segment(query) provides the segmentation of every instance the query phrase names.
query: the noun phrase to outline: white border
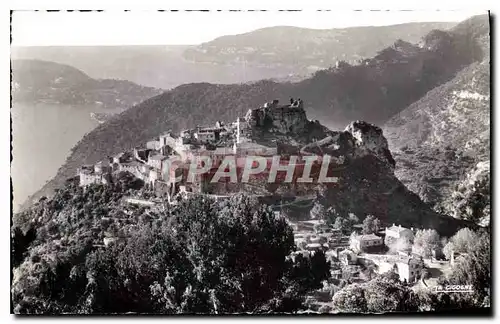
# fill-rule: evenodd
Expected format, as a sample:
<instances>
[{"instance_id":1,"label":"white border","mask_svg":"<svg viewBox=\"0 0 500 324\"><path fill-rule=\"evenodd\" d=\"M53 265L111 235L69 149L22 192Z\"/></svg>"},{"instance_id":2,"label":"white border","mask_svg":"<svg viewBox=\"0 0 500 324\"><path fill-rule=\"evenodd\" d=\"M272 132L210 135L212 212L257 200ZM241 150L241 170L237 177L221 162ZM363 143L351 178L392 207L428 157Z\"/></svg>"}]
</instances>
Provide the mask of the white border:
<instances>
[{"instance_id":1,"label":"white border","mask_svg":"<svg viewBox=\"0 0 500 324\"><path fill-rule=\"evenodd\" d=\"M396 9L491 9L493 13L497 12L498 1L475 0L464 3L450 0L443 1L421 0L417 2L405 3L399 0L380 0L375 3L371 1L352 0L340 3L329 1L312 1L298 0L280 1L258 0L241 2L229 1L208 0L203 1L171 0L167 2L159 0L142 1L124 0L113 2L105 2L101 0L84 0L80 1L58 0L41 1L33 0L18 0L20 1L1 2L2 9L0 15L3 24L0 30L2 42L1 62L4 62L1 73L2 87L1 97L3 105L2 112L3 118L0 119L3 138L0 149L1 158L0 162L3 175L1 184L1 198L0 205L3 212L4 232L1 253L5 264L2 268L1 278L2 288L1 286L2 323L14 321L14 317L10 315L10 267L6 267L10 260L10 242L7 244L7 239L10 235L10 176L10 168L9 164L10 158L10 117L8 107L10 107L10 76L10 67L7 63L9 55L9 36L8 32L9 16L8 9L22 9L26 10L37 9L156 9L261 9L275 10L285 8L290 9L363 9L367 8ZM90 317L86 319L95 322L102 322L106 320L121 321L123 317L115 319ZM35 321L48 322L63 319L53 318L37 318L24 321L29 322ZM377 321L401 320L397 318L370 318ZM322 318L317 320L343 321L343 318ZM430 318L407 318L403 320L430 320ZM143 318L131 318L130 321L137 322L147 320ZM260 322L271 320L275 318L257 318ZM498 260L498 247L494 252L494 260ZM495 140L495 153L499 152L498 142ZM500 115L496 112L494 124L496 124ZM351 321L364 321L363 317L349 320ZM446 322L456 321L458 319L441 319ZM494 296L495 307L498 303L498 296ZM494 198L498 198L499 194L497 188ZM500 221L493 220L496 228ZM221 320L221 318L207 318L211 320ZM150 320L165 320L159 318L153 318ZM170 321L178 319L170 318L165 319ZM494 283L499 282L498 278L495 278ZM286 318L287 321L296 319ZM470 321L469 317L463 320ZM498 294L498 289L493 290ZM474 323L479 319L473 319ZM495 88L499 85L494 83ZM496 155L495 160L499 161ZM495 229L498 234L498 228Z\"/></svg>"}]
</instances>

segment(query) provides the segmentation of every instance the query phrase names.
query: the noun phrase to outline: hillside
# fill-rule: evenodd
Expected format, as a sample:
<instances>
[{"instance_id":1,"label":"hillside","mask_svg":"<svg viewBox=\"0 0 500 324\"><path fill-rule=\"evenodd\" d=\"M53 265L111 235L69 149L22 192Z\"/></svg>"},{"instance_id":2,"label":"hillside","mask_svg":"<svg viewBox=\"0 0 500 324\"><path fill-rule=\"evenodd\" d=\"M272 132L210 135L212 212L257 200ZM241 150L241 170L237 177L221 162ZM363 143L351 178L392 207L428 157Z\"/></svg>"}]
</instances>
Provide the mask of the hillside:
<instances>
[{"instance_id":1,"label":"hillside","mask_svg":"<svg viewBox=\"0 0 500 324\"><path fill-rule=\"evenodd\" d=\"M424 95L430 90L454 77L455 73L480 58L481 52L474 38L464 37L462 33L434 31L424 39L422 46L416 46L400 41L359 65L340 64L334 68L317 72L312 78L296 83L279 83L264 81L241 85L199 84L187 84L147 100L123 113L119 117L101 125L83 138L73 150L65 165L58 171L58 175L39 192L34 198L50 191L61 184L65 178L72 176L79 165L86 163L94 163L105 157L141 144L162 132L170 129L175 131L198 124L206 124L221 120L233 120L251 107L255 107L263 102L272 98L301 97L306 104L306 108L309 118L321 119L322 123L330 128L338 128L352 120L362 119L374 123L382 123Z\"/></svg>"},{"instance_id":2,"label":"hillside","mask_svg":"<svg viewBox=\"0 0 500 324\"><path fill-rule=\"evenodd\" d=\"M488 26L486 17L476 17L456 27L460 31L468 30L467 34L477 39L484 55L481 61L473 63L459 72L455 78L438 87L391 119L385 125L384 130L395 156L398 167L395 173L409 188L437 210L460 218L469 219L485 225L489 219L489 203L490 197L489 178L490 142L490 67Z\"/></svg>"},{"instance_id":3,"label":"hillside","mask_svg":"<svg viewBox=\"0 0 500 324\"><path fill-rule=\"evenodd\" d=\"M433 29L445 30L453 27L456 23L430 22L428 23L409 23L390 26L366 27L357 27L337 29L312 29L283 26L265 28L242 34L223 36L209 42L184 50L184 57L189 60L200 62L215 62L221 64L239 65L243 61L250 65L263 65L276 64L284 66L294 66L301 73L314 72L315 70L327 68L335 64L339 59L353 63L363 59L372 57L384 48L389 46L399 39L412 43L416 43L425 35Z\"/></svg>"},{"instance_id":4,"label":"hillside","mask_svg":"<svg viewBox=\"0 0 500 324\"><path fill-rule=\"evenodd\" d=\"M93 79L81 71L70 66L47 61L33 60L12 60L11 64L12 90L12 98L14 102L31 103L47 103L69 105L94 105L106 108L124 108L132 106L150 97L160 94L162 90L138 85L130 81L106 79Z\"/></svg>"}]
</instances>

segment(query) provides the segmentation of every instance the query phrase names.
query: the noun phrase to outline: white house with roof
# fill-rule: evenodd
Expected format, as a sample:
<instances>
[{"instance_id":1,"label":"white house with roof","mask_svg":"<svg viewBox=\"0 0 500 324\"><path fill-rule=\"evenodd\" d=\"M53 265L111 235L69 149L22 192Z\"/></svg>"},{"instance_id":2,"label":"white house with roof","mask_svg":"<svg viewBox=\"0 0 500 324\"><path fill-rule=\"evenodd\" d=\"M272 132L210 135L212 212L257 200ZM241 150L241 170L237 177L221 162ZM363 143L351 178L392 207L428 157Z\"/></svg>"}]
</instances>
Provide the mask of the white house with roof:
<instances>
[{"instance_id":1,"label":"white house with roof","mask_svg":"<svg viewBox=\"0 0 500 324\"><path fill-rule=\"evenodd\" d=\"M352 237L351 241L350 242L350 248L354 251L359 252L363 252L365 251L379 248L383 246L383 242L382 238L376 235L372 234L369 234L365 235L359 235Z\"/></svg>"},{"instance_id":2,"label":"white house with roof","mask_svg":"<svg viewBox=\"0 0 500 324\"><path fill-rule=\"evenodd\" d=\"M418 280L421 276L425 265L421 257L404 255L365 255L364 259L366 258L375 264L377 273L382 274L391 271L395 272L398 275L401 282L405 281L409 283L413 283Z\"/></svg>"},{"instance_id":3,"label":"white house with roof","mask_svg":"<svg viewBox=\"0 0 500 324\"><path fill-rule=\"evenodd\" d=\"M411 229L406 228L401 226L401 225L396 226L394 223L391 227L386 227L385 232L385 238L384 243L388 246L389 246L395 243L399 240L402 239L406 239L410 242L413 242L414 237L413 228Z\"/></svg>"}]
</instances>

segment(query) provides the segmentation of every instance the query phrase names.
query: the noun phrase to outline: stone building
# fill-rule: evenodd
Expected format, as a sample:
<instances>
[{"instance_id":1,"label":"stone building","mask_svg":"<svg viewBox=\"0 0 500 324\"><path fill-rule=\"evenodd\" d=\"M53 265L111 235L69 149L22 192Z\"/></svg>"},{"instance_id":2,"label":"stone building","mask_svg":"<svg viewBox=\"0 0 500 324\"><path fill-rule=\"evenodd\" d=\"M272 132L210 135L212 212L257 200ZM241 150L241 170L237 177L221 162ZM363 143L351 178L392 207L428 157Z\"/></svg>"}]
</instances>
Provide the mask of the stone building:
<instances>
[{"instance_id":1,"label":"stone building","mask_svg":"<svg viewBox=\"0 0 500 324\"><path fill-rule=\"evenodd\" d=\"M93 184L106 184L112 181L111 175L112 169L108 161L104 161L100 162L93 166L82 166L78 171L79 181L79 185L84 187Z\"/></svg>"},{"instance_id":2,"label":"stone building","mask_svg":"<svg viewBox=\"0 0 500 324\"><path fill-rule=\"evenodd\" d=\"M227 134L227 130L225 127L224 123L220 121L216 121L215 127L197 127L193 135L195 139L199 142L204 143L210 143L219 141L221 139L221 135L223 135Z\"/></svg>"},{"instance_id":3,"label":"stone building","mask_svg":"<svg viewBox=\"0 0 500 324\"><path fill-rule=\"evenodd\" d=\"M380 250L383 246L383 242L382 238L376 235L372 234L366 235L359 235L353 237L350 243L350 247L353 251L358 252L364 252L376 250Z\"/></svg>"},{"instance_id":4,"label":"stone building","mask_svg":"<svg viewBox=\"0 0 500 324\"><path fill-rule=\"evenodd\" d=\"M163 165L167 158L166 156L159 154L153 154L148 157L147 164L152 167L159 170L162 170Z\"/></svg>"},{"instance_id":5,"label":"stone building","mask_svg":"<svg viewBox=\"0 0 500 324\"><path fill-rule=\"evenodd\" d=\"M421 278L423 267L424 269L424 263L422 259L414 257L408 257L410 258L405 258L397 262L396 264L399 277L402 282L414 283Z\"/></svg>"},{"instance_id":6,"label":"stone building","mask_svg":"<svg viewBox=\"0 0 500 324\"><path fill-rule=\"evenodd\" d=\"M134 149L134 158L138 160L142 161L145 163L148 159L148 157L151 151L153 151L150 149L137 147L135 148Z\"/></svg>"},{"instance_id":7,"label":"stone building","mask_svg":"<svg viewBox=\"0 0 500 324\"><path fill-rule=\"evenodd\" d=\"M256 143L250 142L244 142L242 143L234 143L233 148L234 152L233 154L240 156L254 155L255 156L272 156L276 155L278 151L276 147L271 147Z\"/></svg>"},{"instance_id":8,"label":"stone building","mask_svg":"<svg viewBox=\"0 0 500 324\"><path fill-rule=\"evenodd\" d=\"M208 143L218 141L220 138L220 130L218 129L208 128L204 128L202 129L198 129L194 134L194 138L198 141L202 143Z\"/></svg>"},{"instance_id":9,"label":"stone building","mask_svg":"<svg viewBox=\"0 0 500 324\"><path fill-rule=\"evenodd\" d=\"M384 240L385 245L389 246L389 247L394 244L399 240L401 239L405 239L409 241L410 243L413 242L414 236L413 229L409 229L401 226L401 225L396 226L394 223L392 226L385 229L385 242Z\"/></svg>"}]
</instances>

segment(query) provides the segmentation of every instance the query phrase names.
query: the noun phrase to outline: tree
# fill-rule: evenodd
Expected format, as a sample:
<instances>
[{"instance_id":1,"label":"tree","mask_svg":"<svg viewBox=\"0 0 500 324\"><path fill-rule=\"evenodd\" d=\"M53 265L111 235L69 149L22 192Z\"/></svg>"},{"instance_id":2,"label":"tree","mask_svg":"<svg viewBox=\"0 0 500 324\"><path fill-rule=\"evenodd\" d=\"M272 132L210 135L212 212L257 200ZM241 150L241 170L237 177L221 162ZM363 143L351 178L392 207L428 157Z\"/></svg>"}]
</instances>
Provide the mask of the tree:
<instances>
[{"instance_id":1,"label":"tree","mask_svg":"<svg viewBox=\"0 0 500 324\"><path fill-rule=\"evenodd\" d=\"M290 270L288 277L291 281L297 284L298 293L304 294L308 291L322 287L322 281L329 277L330 266L330 262L327 262L323 251L318 250L309 258L298 255L294 264Z\"/></svg>"},{"instance_id":2,"label":"tree","mask_svg":"<svg viewBox=\"0 0 500 324\"><path fill-rule=\"evenodd\" d=\"M310 218L313 219L322 220L326 219L326 210L323 204L316 200L310 212Z\"/></svg>"},{"instance_id":3,"label":"tree","mask_svg":"<svg viewBox=\"0 0 500 324\"><path fill-rule=\"evenodd\" d=\"M403 312L416 311L418 308L418 299L417 297L410 288L404 286L399 280L397 281L382 277L378 277L362 285L365 290L365 297L367 304L367 308L369 312L374 312L378 313L383 312L388 312L405 311Z\"/></svg>"},{"instance_id":4,"label":"tree","mask_svg":"<svg viewBox=\"0 0 500 324\"><path fill-rule=\"evenodd\" d=\"M376 277L376 265L371 263L368 263L363 271L364 276L369 280L370 280Z\"/></svg>"},{"instance_id":5,"label":"tree","mask_svg":"<svg viewBox=\"0 0 500 324\"><path fill-rule=\"evenodd\" d=\"M349 237L349 245L352 246L354 241L359 235L358 233L354 231L354 232L351 233Z\"/></svg>"},{"instance_id":6,"label":"tree","mask_svg":"<svg viewBox=\"0 0 500 324\"><path fill-rule=\"evenodd\" d=\"M468 253L473 245L479 238L478 234L468 228L462 228L453 236L452 236L448 242L444 245L443 252L447 259L451 259L451 253L453 252L464 253Z\"/></svg>"},{"instance_id":7,"label":"tree","mask_svg":"<svg viewBox=\"0 0 500 324\"><path fill-rule=\"evenodd\" d=\"M391 312L408 312L418 310L419 300L417 295L413 292L411 288L405 286L398 280L383 276L379 276L369 281L361 284L353 284L345 287L335 294L332 299L334 311L353 313L364 313L368 312L372 313Z\"/></svg>"},{"instance_id":8,"label":"tree","mask_svg":"<svg viewBox=\"0 0 500 324\"><path fill-rule=\"evenodd\" d=\"M443 248L443 253L446 258L446 259L450 260L452 256L452 254L455 250L453 242L451 240L445 244Z\"/></svg>"},{"instance_id":9,"label":"tree","mask_svg":"<svg viewBox=\"0 0 500 324\"><path fill-rule=\"evenodd\" d=\"M441 248L441 240L439 235L436 230L432 229L426 229L422 230L419 230L416 232L412 249L414 253L418 254L425 258L428 258L432 256L432 251L435 249Z\"/></svg>"},{"instance_id":10,"label":"tree","mask_svg":"<svg viewBox=\"0 0 500 324\"><path fill-rule=\"evenodd\" d=\"M345 287L339 291L333 296L332 301L333 312L350 313L364 313L368 311L367 302L365 296L365 291L361 285L357 284L352 284Z\"/></svg>"},{"instance_id":11,"label":"tree","mask_svg":"<svg viewBox=\"0 0 500 324\"><path fill-rule=\"evenodd\" d=\"M409 239L405 237L399 237L394 243L389 246L389 251L392 253L396 253L400 251L405 252L410 252L412 249L412 245Z\"/></svg>"},{"instance_id":12,"label":"tree","mask_svg":"<svg viewBox=\"0 0 500 324\"><path fill-rule=\"evenodd\" d=\"M471 243L466 255L460 261L455 263L452 269L452 273L449 279L451 283L460 285L469 284L473 286L474 291L475 303L479 305L483 303L484 298L489 296L491 287L491 280L490 237L488 232L484 231L477 234L477 240Z\"/></svg>"},{"instance_id":13,"label":"tree","mask_svg":"<svg viewBox=\"0 0 500 324\"><path fill-rule=\"evenodd\" d=\"M284 218L276 218L271 210L247 196L237 195L226 201L215 201L202 195L183 200L152 217L144 217L150 212L137 209L134 214L120 214L128 220L121 219L105 226L107 233L114 224L127 236L104 248L94 248L103 243L102 220L92 214L96 206L117 208L112 214L120 212L121 204L112 205L108 200L115 198L107 192L112 186L92 186L83 193L83 205L88 205L83 218L79 219L70 203L57 202L52 205L50 219L41 229L45 229L58 218L59 230L43 239L38 237L28 251L29 255L15 271L16 275L12 286L14 307L18 313L121 313L125 312L170 314L183 313L207 313L264 312L275 311L292 312L301 307L305 295L313 289L317 289L329 274L329 265L323 252L316 252L312 258L293 262L286 257L295 249L292 230ZM71 224L64 219L73 217L78 221ZM63 239L60 235L67 235L69 239ZM113 190L123 189L118 185Z\"/></svg>"},{"instance_id":14,"label":"tree","mask_svg":"<svg viewBox=\"0 0 500 324\"><path fill-rule=\"evenodd\" d=\"M36 237L36 232L34 228L30 228L25 234L19 227L14 227L11 234L12 238L12 242L13 266L16 267L22 262L25 253L30 245Z\"/></svg>"},{"instance_id":15,"label":"tree","mask_svg":"<svg viewBox=\"0 0 500 324\"><path fill-rule=\"evenodd\" d=\"M337 217L333 225L334 228L342 231L343 232L347 232L351 230L350 224L348 220L342 217Z\"/></svg>"},{"instance_id":16,"label":"tree","mask_svg":"<svg viewBox=\"0 0 500 324\"><path fill-rule=\"evenodd\" d=\"M365 234L372 234L376 233L380 230L381 226L381 223L379 219L374 217L373 215L369 215L364 219L363 224L362 233Z\"/></svg>"},{"instance_id":17,"label":"tree","mask_svg":"<svg viewBox=\"0 0 500 324\"><path fill-rule=\"evenodd\" d=\"M391 269L391 270L384 273L379 276L387 279L391 281L398 282L400 281L400 278L398 274L395 269Z\"/></svg>"},{"instance_id":18,"label":"tree","mask_svg":"<svg viewBox=\"0 0 500 324\"><path fill-rule=\"evenodd\" d=\"M351 224L352 225L350 226L355 225L359 223L359 218L353 213L349 213L348 216L348 220L349 220Z\"/></svg>"}]
</instances>

